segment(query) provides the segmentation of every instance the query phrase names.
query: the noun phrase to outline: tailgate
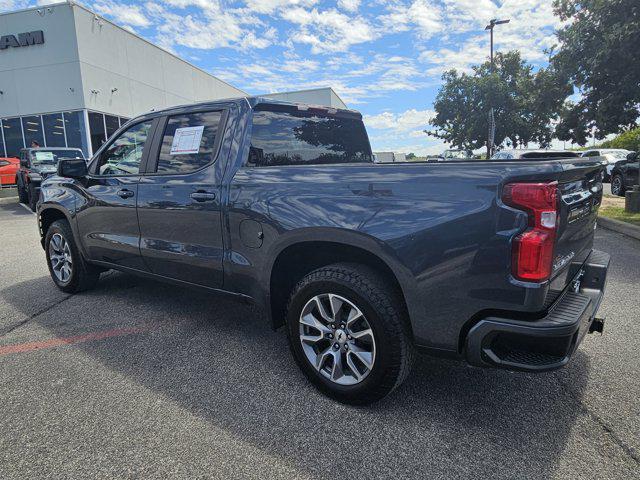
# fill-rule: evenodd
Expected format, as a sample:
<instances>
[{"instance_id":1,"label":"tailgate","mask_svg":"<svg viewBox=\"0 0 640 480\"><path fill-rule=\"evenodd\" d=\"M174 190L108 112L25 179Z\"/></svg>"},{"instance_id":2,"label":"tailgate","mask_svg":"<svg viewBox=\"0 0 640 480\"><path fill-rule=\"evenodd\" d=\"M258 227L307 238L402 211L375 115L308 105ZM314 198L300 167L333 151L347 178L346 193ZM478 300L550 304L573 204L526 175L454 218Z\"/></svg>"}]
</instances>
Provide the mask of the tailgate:
<instances>
[{"instance_id":1,"label":"tailgate","mask_svg":"<svg viewBox=\"0 0 640 480\"><path fill-rule=\"evenodd\" d=\"M558 180L559 184L559 218L556 245L554 255L551 289L557 291L563 290L567 284L574 280L568 276L569 264L581 264L585 262L592 250L598 210L602 201L603 191L603 161L594 159L577 159L560 160L563 170Z\"/></svg>"}]
</instances>

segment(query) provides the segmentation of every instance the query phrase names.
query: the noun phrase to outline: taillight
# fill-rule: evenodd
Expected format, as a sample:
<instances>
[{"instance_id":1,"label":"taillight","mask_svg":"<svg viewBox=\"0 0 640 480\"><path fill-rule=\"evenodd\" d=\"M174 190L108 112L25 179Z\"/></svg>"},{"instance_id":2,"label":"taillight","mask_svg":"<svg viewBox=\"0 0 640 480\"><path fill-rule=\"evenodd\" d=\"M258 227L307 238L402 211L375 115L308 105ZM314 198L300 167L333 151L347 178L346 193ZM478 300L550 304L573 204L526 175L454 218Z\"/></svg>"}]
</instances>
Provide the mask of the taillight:
<instances>
[{"instance_id":1,"label":"taillight","mask_svg":"<svg viewBox=\"0 0 640 480\"><path fill-rule=\"evenodd\" d=\"M545 281L551 277L557 226L557 182L550 183L512 183L505 186L503 192L502 199L505 204L527 212L529 217L529 228L513 239L512 260L512 274L520 280L538 282Z\"/></svg>"}]
</instances>

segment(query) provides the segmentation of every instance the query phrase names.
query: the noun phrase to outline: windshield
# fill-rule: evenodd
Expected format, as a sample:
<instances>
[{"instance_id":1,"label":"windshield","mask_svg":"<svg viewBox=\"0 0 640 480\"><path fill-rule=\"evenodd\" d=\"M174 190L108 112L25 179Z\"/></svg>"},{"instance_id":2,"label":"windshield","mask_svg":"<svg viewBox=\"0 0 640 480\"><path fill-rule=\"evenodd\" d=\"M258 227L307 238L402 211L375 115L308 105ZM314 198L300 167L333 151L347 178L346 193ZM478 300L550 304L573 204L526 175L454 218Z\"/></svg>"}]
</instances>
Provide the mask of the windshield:
<instances>
[{"instance_id":1,"label":"windshield","mask_svg":"<svg viewBox=\"0 0 640 480\"><path fill-rule=\"evenodd\" d=\"M31 159L34 165L50 165L55 166L60 158L84 158L84 157L81 151L72 149L64 150L53 150L40 149L32 151Z\"/></svg>"}]
</instances>

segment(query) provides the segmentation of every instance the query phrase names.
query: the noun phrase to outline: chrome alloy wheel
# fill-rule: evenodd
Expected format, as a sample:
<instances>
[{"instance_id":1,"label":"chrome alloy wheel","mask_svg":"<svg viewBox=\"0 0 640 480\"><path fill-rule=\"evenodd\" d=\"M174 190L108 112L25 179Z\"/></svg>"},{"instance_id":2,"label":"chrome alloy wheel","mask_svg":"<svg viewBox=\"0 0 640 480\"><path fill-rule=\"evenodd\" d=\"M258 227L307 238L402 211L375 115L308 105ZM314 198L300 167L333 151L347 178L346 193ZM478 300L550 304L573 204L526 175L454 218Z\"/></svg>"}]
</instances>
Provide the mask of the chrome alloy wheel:
<instances>
[{"instance_id":1,"label":"chrome alloy wheel","mask_svg":"<svg viewBox=\"0 0 640 480\"><path fill-rule=\"evenodd\" d=\"M60 233L55 233L50 240L48 249L51 266L56 278L63 283L67 283L71 277L73 269L73 261L68 242L65 239Z\"/></svg>"},{"instance_id":2,"label":"chrome alloy wheel","mask_svg":"<svg viewBox=\"0 0 640 480\"><path fill-rule=\"evenodd\" d=\"M299 320L299 335L303 350L310 364L325 377L338 385L354 385L364 380L371 371L375 362L376 346L373 332L363 313L352 302L341 296L331 293L318 295L309 300L302 310Z\"/></svg>"},{"instance_id":3,"label":"chrome alloy wheel","mask_svg":"<svg viewBox=\"0 0 640 480\"><path fill-rule=\"evenodd\" d=\"M622 181L621 177L617 176L615 177L614 177L612 182L611 187L612 194L616 195L620 195L620 194L622 187Z\"/></svg>"}]
</instances>

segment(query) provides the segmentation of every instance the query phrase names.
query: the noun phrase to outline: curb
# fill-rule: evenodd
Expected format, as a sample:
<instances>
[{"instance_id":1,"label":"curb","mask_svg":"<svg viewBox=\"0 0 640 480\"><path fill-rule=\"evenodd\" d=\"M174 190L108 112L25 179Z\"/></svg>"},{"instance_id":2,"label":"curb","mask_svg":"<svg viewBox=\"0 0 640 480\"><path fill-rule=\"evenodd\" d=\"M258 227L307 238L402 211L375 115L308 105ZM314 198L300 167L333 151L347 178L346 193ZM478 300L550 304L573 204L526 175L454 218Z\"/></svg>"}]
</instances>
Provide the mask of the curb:
<instances>
[{"instance_id":1,"label":"curb","mask_svg":"<svg viewBox=\"0 0 640 480\"><path fill-rule=\"evenodd\" d=\"M614 231L635 239L640 241L640 227L624 222L617 220L604 217L598 217L597 221L599 226L606 229Z\"/></svg>"},{"instance_id":2,"label":"curb","mask_svg":"<svg viewBox=\"0 0 640 480\"><path fill-rule=\"evenodd\" d=\"M0 204L5 204L18 203L18 197L16 196L12 197L4 197L0 198Z\"/></svg>"}]
</instances>

